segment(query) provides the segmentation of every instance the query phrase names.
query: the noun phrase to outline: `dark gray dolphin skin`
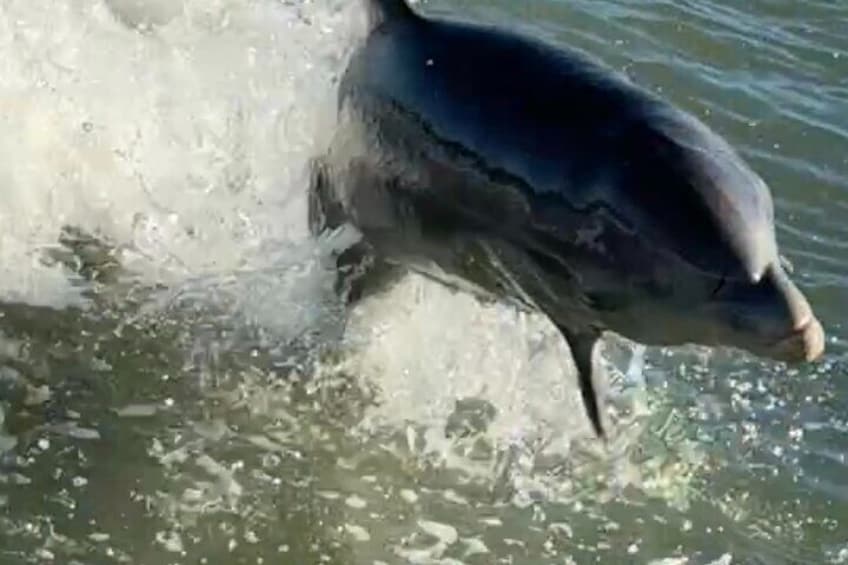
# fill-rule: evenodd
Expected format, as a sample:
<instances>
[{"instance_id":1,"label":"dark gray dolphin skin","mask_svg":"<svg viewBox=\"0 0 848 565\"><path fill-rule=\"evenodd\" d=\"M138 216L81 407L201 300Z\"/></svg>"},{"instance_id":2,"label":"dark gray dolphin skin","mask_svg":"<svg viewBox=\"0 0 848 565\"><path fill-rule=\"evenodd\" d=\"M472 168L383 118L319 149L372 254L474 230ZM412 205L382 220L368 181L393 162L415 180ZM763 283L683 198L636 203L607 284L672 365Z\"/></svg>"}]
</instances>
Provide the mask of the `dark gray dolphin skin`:
<instances>
[{"instance_id":1,"label":"dark gray dolphin skin","mask_svg":"<svg viewBox=\"0 0 848 565\"><path fill-rule=\"evenodd\" d=\"M582 397L596 434L606 437L603 399L605 380L599 352L601 335L610 330L642 344L727 346L785 362L812 361L824 352L824 332L806 299L788 276L788 264L778 255L771 195L765 183L724 140L690 115L582 55L502 29L426 18L413 12L403 0L366 0L371 31L353 54L339 86L339 124L326 154L314 160L310 198L310 226L315 234L350 222L362 233L362 241L337 259L348 292L361 292L366 280L389 282L398 268L415 270L445 283L546 315L567 339L578 371Z\"/></svg>"}]
</instances>

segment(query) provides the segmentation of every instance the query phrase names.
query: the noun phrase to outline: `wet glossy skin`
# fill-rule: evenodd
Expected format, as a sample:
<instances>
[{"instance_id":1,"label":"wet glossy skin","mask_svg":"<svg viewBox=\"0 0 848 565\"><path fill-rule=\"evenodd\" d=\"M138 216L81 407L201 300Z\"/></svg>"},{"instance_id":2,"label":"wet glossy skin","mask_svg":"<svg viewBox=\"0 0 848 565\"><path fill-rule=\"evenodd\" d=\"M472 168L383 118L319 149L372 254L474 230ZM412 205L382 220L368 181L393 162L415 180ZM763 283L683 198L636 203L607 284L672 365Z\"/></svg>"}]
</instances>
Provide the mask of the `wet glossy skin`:
<instances>
[{"instance_id":1,"label":"wet glossy skin","mask_svg":"<svg viewBox=\"0 0 848 565\"><path fill-rule=\"evenodd\" d=\"M322 168L327 200L339 203L339 217L355 223L376 255L440 278L475 283L483 292L543 311L561 329L575 356L588 409L599 434L602 428L593 399L598 393L597 338L608 329L642 343L726 345L783 361L814 360L824 351L824 334L807 301L785 273L775 242L772 199L767 187L724 141L697 120L578 55L501 31L409 17L385 18L351 60L340 89L340 128Z\"/></svg>"}]
</instances>

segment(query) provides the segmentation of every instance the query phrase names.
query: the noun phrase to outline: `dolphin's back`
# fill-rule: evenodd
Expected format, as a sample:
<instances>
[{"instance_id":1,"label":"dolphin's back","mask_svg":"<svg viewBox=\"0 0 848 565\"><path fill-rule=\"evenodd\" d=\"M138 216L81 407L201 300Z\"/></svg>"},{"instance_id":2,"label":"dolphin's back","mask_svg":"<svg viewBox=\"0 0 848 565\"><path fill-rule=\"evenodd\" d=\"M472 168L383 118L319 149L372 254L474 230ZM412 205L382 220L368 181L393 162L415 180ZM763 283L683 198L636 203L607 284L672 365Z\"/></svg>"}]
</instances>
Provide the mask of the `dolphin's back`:
<instances>
[{"instance_id":1,"label":"dolphin's back","mask_svg":"<svg viewBox=\"0 0 848 565\"><path fill-rule=\"evenodd\" d=\"M771 197L766 187L729 146L695 118L675 108L579 54L552 47L544 43L494 29L403 15L382 21L355 56L342 81L339 100L360 112L363 124L377 130L386 126L386 117L401 117L410 125L405 146L422 145L423 138L475 172L492 179L491 186L506 182L528 195L528 223L545 224L544 214L559 206L575 210L602 209L625 228L644 235L652 246L662 247L698 269L723 277L755 279L775 257ZM548 236L570 238L569 227L550 222ZM372 4L404 4L393 0L372 0ZM433 187L433 198L452 198ZM463 191L463 182L445 188Z\"/></svg>"}]
</instances>

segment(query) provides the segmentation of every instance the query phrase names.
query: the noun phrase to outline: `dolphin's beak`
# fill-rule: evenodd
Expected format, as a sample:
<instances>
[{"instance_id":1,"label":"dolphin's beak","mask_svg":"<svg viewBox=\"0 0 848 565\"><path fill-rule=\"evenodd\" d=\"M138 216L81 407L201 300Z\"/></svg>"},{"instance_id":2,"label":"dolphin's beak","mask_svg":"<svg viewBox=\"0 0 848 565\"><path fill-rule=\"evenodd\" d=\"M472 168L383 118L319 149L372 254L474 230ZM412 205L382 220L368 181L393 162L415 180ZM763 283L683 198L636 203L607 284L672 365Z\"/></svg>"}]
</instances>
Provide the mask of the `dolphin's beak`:
<instances>
[{"instance_id":1,"label":"dolphin's beak","mask_svg":"<svg viewBox=\"0 0 848 565\"><path fill-rule=\"evenodd\" d=\"M739 347L759 356L789 363L799 363L813 361L821 357L825 349L825 334L806 297L778 263L768 267L759 281L752 284L745 282L726 285L724 295L719 301L719 307L730 313L737 334L719 341L731 346Z\"/></svg>"},{"instance_id":2,"label":"dolphin's beak","mask_svg":"<svg viewBox=\"0 0 848 565\"><path fill-rule=\"evenodd\" d=\"M813 361L822 356L825 348L825 335L821 323L811 315L798 325L790 335L776 343L771 353L775 359L792 363L796 363Z\"/></svg>"},{"instance_id":3,"label":"dolphin's beak","mask_svg":"<svg viewBox=\"0 0 848 565\"><path fill-rule=\"evenodd\" d=\"M791 329L786 335L773 344L768 355L778 360L793 363L817 360L823 353L825 348L825 335L821 324L815 316L807 299L782 269L772 267L769 274L772 283L785 303L785 309Z\"/></svg>"}]
</instances>

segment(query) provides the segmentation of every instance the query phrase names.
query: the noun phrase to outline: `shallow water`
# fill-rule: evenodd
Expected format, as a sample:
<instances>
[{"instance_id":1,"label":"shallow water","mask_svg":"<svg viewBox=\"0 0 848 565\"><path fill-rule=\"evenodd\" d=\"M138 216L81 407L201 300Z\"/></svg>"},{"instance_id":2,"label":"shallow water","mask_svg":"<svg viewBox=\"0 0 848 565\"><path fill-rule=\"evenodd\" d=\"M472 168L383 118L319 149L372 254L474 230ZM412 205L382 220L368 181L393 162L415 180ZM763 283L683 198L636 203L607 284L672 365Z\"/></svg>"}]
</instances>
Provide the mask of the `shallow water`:
<instances>
[{"instance_id":1,"label":"shallow water","mask_svg":"<svg viewBox=\"0 0 848 565\"><path fill-rule=\"evenodd\" d=\"M735 144L772 186L777 204L779 238L830 337L824 361L795 369L724 351L638 349L617 341L608 349L614 377L615 438L606 454L594 442L580 406L567 351L548 324L409 278L386 295L359 306L342 333L325 254L349 234L314 243L305 236L304 165L330 129L334 79L363 22L355 4L323 0L308 3L265 0L7 0L0 4L0 412L0 563L351 563L586 563L717 564L848 563L848 244L848 6L838 2L728 2L496 1L427 3L426 11L520 25L527 32L585 49L702 117Z\"/></svg>"}]
</instances>

